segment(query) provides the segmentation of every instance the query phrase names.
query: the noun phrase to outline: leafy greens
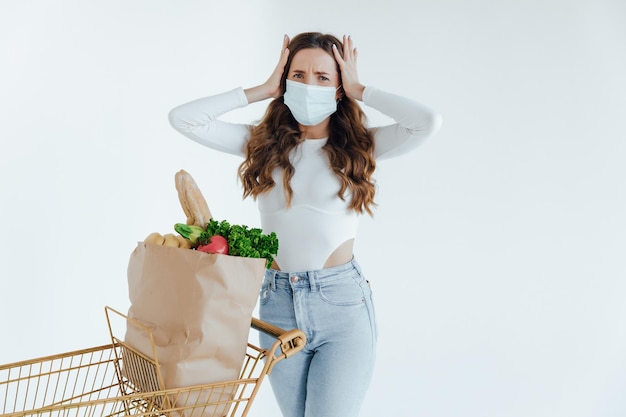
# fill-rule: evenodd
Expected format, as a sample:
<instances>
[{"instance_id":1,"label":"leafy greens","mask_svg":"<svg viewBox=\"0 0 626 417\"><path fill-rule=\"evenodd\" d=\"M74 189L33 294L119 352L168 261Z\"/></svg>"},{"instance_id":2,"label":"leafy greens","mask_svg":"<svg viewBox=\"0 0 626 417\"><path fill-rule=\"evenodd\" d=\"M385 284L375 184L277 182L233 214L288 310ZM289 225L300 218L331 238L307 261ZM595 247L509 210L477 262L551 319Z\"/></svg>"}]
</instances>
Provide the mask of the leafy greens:
<instances>
[{"instance_id":1,"label":"leafy greens","mask_svg":"<svg viewBox=\"0 0 626 417\"><path fill-rule=\"evenodd\" d=\"M205 231L201 233L198 242L201 244L209 244L211 236L218 235L223 236L228 241L229 249L229 255L257 258L263 258L267 259L266 268L270 267L278 251L278 239L275 233L263 234L261 228L250 228L244 225L231 225L227 220L218 221L214 219L210 219Z\"/></svg>"}]
</instances>

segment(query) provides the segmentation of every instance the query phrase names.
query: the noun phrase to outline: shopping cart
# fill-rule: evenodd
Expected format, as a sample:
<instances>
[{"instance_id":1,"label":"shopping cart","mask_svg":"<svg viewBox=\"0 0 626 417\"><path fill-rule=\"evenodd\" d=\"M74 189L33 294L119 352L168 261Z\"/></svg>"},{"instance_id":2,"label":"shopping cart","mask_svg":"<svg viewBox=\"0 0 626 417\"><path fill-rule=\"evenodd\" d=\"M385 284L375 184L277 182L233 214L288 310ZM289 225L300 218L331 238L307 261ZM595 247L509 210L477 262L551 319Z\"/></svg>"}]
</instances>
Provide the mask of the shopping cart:
<instances>
[{"instance_id":1,"label":"shopping cart","mask_svg":"<svg viewBox=\"0 0 626 417\"><path fill-rule=\"evenodd\" d=\"M153 357L143 354L115 336L113 321L134 321L115 309L104 307L112 343L105 345L0 366L0 408L2 416L62 416L109 417L129 415L140 416L207 417L246 416L264 378L278 362L300 351L304 346L306 339L302 331L295 329L286 331L252 317L251 327L277 338L272 347L265 351L249 342L240 375L238 380L172 389L164 389L158 359L153 345Z\"/></svg>"}]
</instances>

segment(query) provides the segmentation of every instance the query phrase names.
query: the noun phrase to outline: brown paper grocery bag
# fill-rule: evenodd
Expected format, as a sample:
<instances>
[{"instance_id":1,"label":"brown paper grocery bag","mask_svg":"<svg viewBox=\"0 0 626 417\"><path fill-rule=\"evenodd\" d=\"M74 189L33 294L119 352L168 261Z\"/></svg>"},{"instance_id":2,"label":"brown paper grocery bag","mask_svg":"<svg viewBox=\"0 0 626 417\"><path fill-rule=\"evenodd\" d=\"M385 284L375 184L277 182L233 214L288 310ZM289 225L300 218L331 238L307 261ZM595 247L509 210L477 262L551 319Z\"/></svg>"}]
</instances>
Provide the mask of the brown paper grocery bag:
<instances>
[{"instance_id":1,"label":"brown paper grocery bag","mask_svg":"<svg viewBox=\"0 0 626 417\"><path fill-rule=\"evenodd\" d=\"M265 269L265 259L251 258L205 253L193 250L148 244L140 242L131 255L128 267L128 278L130 305L128 316L141 322L151 328L165 388L178 388L238 379L246 351L252 313L256 304ZM125 342L149 356L153 355L151 345L146 332L128 323Z\"/></svg>"}]
</instances>

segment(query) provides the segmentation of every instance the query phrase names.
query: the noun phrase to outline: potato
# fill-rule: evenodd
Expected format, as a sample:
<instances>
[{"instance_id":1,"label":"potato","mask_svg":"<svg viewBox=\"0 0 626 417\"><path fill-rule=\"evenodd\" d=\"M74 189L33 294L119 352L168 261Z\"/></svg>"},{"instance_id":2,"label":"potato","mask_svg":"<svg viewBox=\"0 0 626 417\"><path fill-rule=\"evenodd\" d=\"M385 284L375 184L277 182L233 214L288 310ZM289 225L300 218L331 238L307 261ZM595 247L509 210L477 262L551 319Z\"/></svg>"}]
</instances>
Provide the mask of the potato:
<instances>
[{"instance_id":1,"label":"potato","mask_svg":"<svg viewBox=\"0 0 626 417\"><path fill-rule=\"evenodd\" d=\"M159 245L163 245L165 241L165 238L161 234L157 232L153 232L144 239L144 243L147 243Z\"/></svg>"}]
</instances>

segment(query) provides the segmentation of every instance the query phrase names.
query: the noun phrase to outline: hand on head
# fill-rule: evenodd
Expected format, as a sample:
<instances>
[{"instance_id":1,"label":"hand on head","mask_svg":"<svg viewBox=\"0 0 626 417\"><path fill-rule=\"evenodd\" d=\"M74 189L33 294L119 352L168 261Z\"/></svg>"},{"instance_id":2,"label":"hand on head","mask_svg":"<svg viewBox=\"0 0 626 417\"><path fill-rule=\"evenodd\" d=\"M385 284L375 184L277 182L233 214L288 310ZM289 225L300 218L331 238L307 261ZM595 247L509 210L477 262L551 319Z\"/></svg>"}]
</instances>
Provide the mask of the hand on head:
<instances>
[{"instance_id":1,"label":"hand on head","mask_svg":"<svg viewBox=\"0 0 626 417\"><path fill-rule=\"evenodd\" d=\"M281 86L281 78L283 74L289 55L289 51L288 47L290 39L286 34L283 39L282 47L280 57L278 62L274 70L268 79L264 84L270 97L275 98L280 97L283 93Z\"/></svg>"},{"instance_id":2,"label":"hand on head","mask_svg":"<svg viewBox=\"0 0 626 417\"><path fill-rule=\"evenodd\" d=\"M353 42L350 36L343 35L343 58L340 54L335 44L333 47L334 56L340 68L341 73L343 90L348 97L355 99L362 100L362 96L364 87L359 81L357 69L357 63L358 53L357 49L353 46Z\"/></svg>"}]
</instances>

